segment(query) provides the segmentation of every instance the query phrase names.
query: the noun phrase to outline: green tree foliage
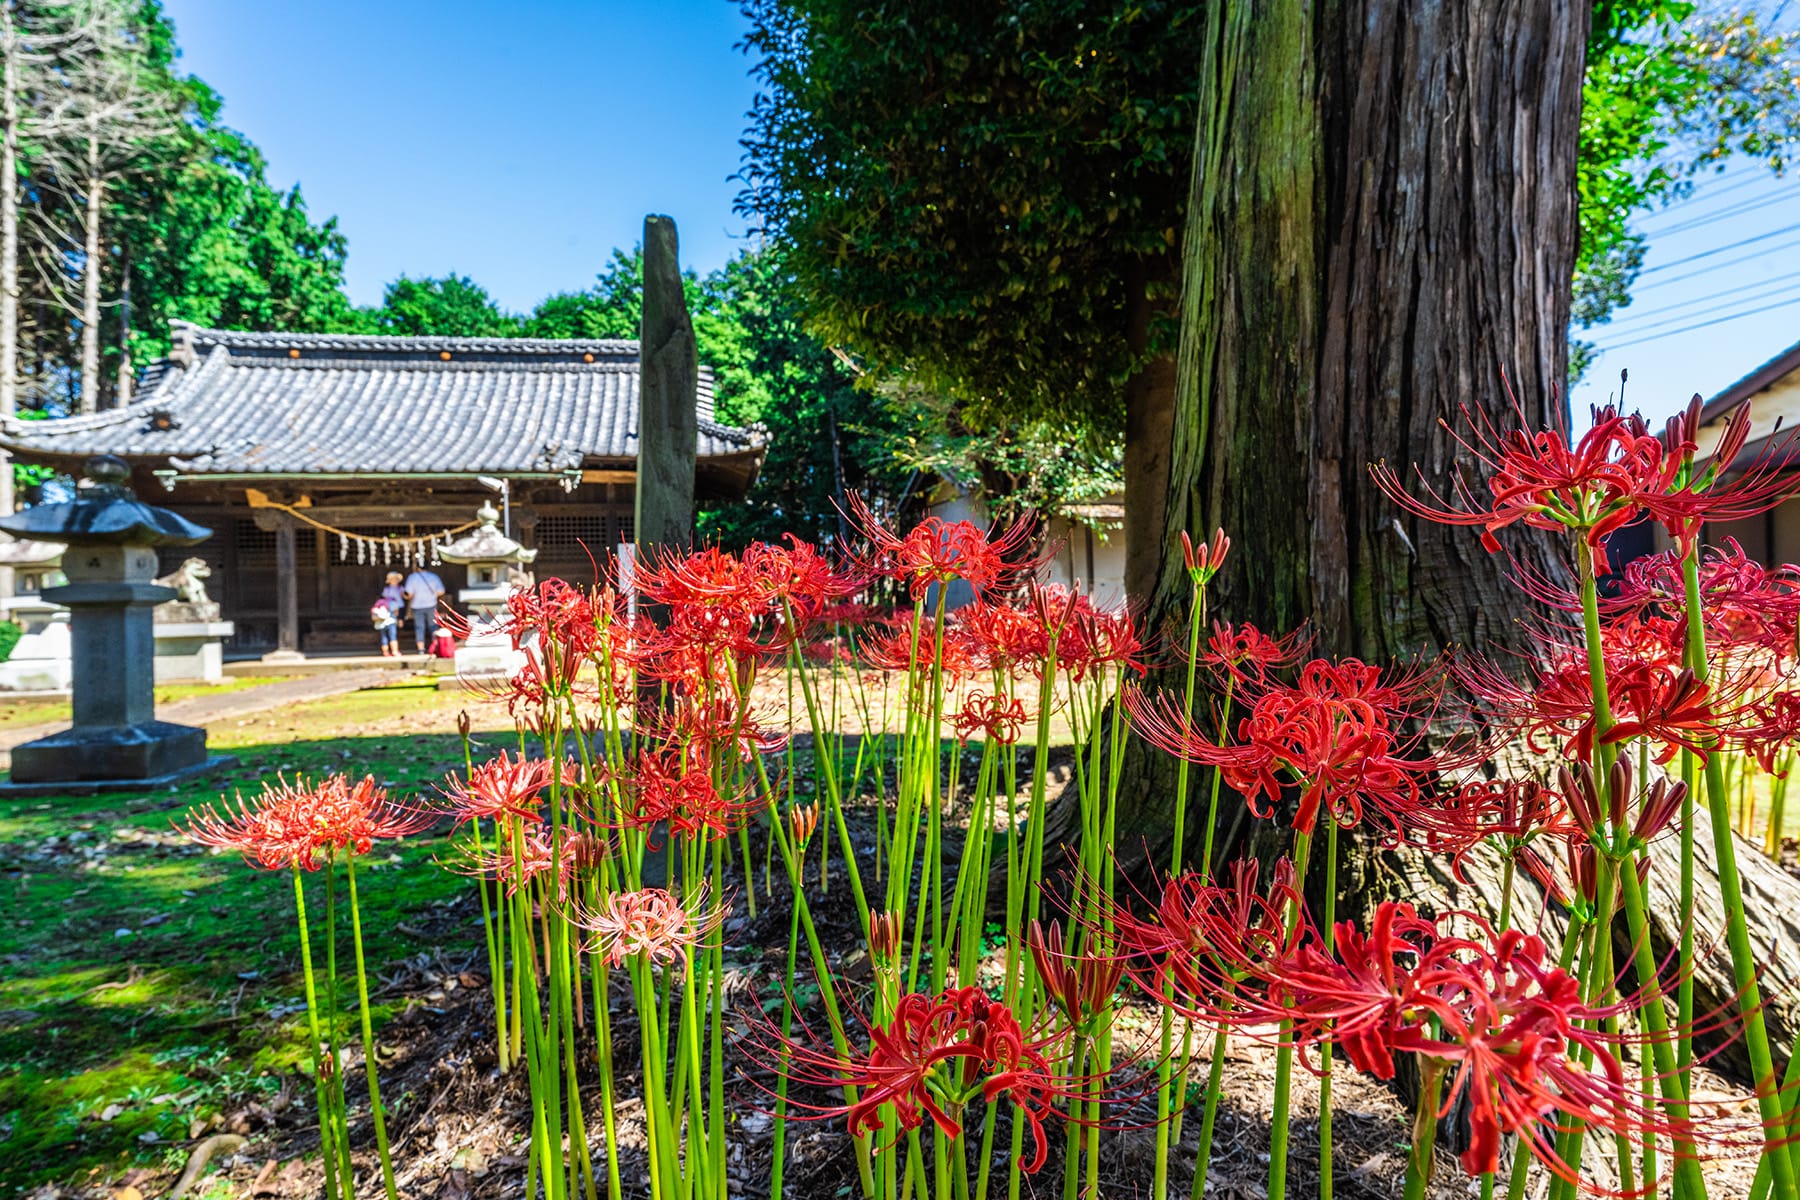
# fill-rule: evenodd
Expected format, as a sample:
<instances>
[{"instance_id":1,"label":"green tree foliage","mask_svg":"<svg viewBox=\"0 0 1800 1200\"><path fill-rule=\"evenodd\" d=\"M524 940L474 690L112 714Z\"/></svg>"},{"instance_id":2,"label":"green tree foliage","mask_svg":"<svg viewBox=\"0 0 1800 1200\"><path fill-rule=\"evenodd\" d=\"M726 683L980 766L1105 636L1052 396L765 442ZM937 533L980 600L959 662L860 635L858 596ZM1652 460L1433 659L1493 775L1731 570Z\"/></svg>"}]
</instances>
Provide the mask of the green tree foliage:
<instances>
[{"instance_id":1,"label":"green tree foliage","mask_svg":"<svg viewBox=\"0 0 1800 1200\"><path fill-rule=\"evenodd\" d=\"M357 319L343 292L344 238L333 220L314 223L297 188L285 191L270 185L257 147L221 122L222 98L201 80L178 71L175 31L158 0L134 0L126 6L131 38L140 47L146 85L161 92L179 119L167 133L143 147L138 162L108 191L102 253L102 357L98 379L81 380L75 369L80 320L57 301L72 276L86 267L45 234L71 225L71 207L79 202L77 181L59 178L53 148L33 139L28 119L22 164L25 204L22 255L40 268L23 270L21 370L24 406L65 412L84 388L95 390L100 408L117 401L120 375L167 352L170 320L178 318L231 328L313 331L353 328ZM52 32L80 17L81 6L18 0L27 27ZM26 96L27 107L50 108L57 72L52 62L43 88Z\"/></svg>"},{"instance_id":2,"label":"green tree foliage","mask_svg":"<svg viewBox=\"0 0 1800 1200\"><path fill-rule=\"evenodd\" d=\"M442 277L412 278L404 275L386 286L382 306L359 314L366 332L407 336L489 337L519 337L524 319L504 311L485 289L467 277L453 274Z\"/></svg>"},{"instance_id":3,"label":"green tree foliage","mask_svg":"<svg viewBox=\"0 0 1800 1200\"><path fill-rule=\"evenodd\" d=\"M744 42L764 87L753 112L740 207L782 240L813 333L855 352L879 378L897 378L958 400L970 419L1083 416L1079 426L1111 439L1122 431L1123 391L1169 312L1178 232L1189 181L1200 37L1199 6L1158 0L1048 0L1030 5L976 5L934 0L847 5L811 0L742 0L751 29Z\"/></svg>"},{"instance_id":4,"label":"green tree foliage","mask_svg":"<svg viewBox=\"0 0 1800 1200\"><path fill-rule=\"evenodd\" d=\"M1772 32L1754 12L1662 0L1604 0L1594 6L1586 71L1578 178L1582 235L1575 277L1573 323L1581 329L1603 324L1628 298L1644 257L1645 240L1631 225L1642 214L1688 193L1697 179L1735 155L1759 161L1780 174L1800 137L1800 36ZM1571 374L1578 379L1592 358L1593 346L1576 339L1571 345Z\"/></svg>"}]
</instances>

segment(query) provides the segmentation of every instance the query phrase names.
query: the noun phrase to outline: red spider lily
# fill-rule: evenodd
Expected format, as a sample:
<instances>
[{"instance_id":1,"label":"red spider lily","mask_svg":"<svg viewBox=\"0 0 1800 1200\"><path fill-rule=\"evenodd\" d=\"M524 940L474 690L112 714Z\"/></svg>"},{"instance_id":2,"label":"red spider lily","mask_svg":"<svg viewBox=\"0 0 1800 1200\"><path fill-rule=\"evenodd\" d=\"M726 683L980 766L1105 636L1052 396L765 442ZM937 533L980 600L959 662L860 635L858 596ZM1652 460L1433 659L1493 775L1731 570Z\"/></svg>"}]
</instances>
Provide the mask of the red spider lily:
<instances>
[{"instance_id":1,"label":"red spider lily","mask_svg":"<svg viewBox=\"0 0 1800 1200\"><path fill-rule=\"evenodd\" d=\"M1057 1005L1072 1026L1084 1027L1103 1011L1117 989L1125 968L1125 959L1121 956L1091 950L1078 956L1063 953L1064 936L1060 923L1052 922L1048 936L1038 920L1032 920L1027 931L1027 945L1048 998Z\"/></svg>"},{"instance_id":2,"label":"red spider lily","mask_svg":"<svg viewBox=\"0 0 1800 1200\"><path fill-rule=\"evenodd\" d=\"M610 852L609 844L599 835L579 829L564 829L559 846L553 833L542 826L526 827L510 833L503 830L499 844L483 856L466 850L460 870L465 874L496 880L510 895L534 879L550 876L555 880L557 898L566 899L570 885L581 871L594 869Z\"/></svg>"},{"instance_id":3,"label":"red spider lily","mask_svg":"<svg viewBox=\"0 0 1800 1200\"><path fill-rule=\"evenodd\" d=\"M1049 632L1034 610L1017 606L977 600L955 611L952 628L975 664L997 671L1015 672L1038 669L1048 653Z\"/></svg>"},{"instance_id":4,"label":"red spider lily","mask_svg":"<svg viewBox=\"0 0 1800 1200\"><path fill-rule=\"evenodd\" d=\"M575 647L578 653L587 653L597 645L599 632L617 612L618 597L611 587L600 587L588 592L559 578L549 578L533 587L513 588L507 598L508 624L516 647L541 655L540 642Z\"/></svg>"},{"instance_id":5,"label":"red spider lily","mask_svg":"<svg viewBox=\"0 0 1800 1200\"><path fill-rule=\"evenodd\" d=\"M953 719L957 740L965 742L979 731L987 741L1010 746L1018 740L1027 715L1020 700L999 696L990 696L978 690L970 693Z\"/></svg>"},{"instance_id":6,"label":"red spider lily","mask_svg":"<svg viewBox=\"0 0 1800 1200\"><path fill-rule=\"evenodd\" d=\"M721 792L704 761L694 762L692 756L647 750L639 753L629 780L630 807L626 819L635 828L645 831L665 822L672 833L711 840L734 833L750 813L760 810L761 801L753 797L747 785L733 793Z\"/></svg>"},{"instance_id":7,"label":"red spider lily","mask_svg":"<svg viewBox=\"0 0 1800 1200\"><path fill-rule=\"evenodd\" d=\"M433 810L395 804L370 776L353 783L345 775L331 775L315 784L301 777L267 784L255 800L222 801L195 809L182 832L199 844L240 851L250 863L267 870L296 866L309 871L319 868L319 851L367 854L375 841L416 835L436 822L441 815Z\"/></svg>"},{"instance_id":8,"label":"red spider lily","mask_svg":"<svg viewBox=\"0 0 1800 1200\"><path fill-rule=\"evenodd\" d=\"M1670 676L1650 669L1628 672L1623 679L1609 680L1617 722L1601 739L1602 744L1615 744L1642 736L1660 744L1657 762L1669 762L1678 747L1688 747L1704 762L1707 756L1705 745L1720 728L1721 716L1716 709L1712 689L1686 668Z\"/></svg>"},{"instance_id":9,"label":"red spider lily","mask_svg":"<svg viewBox=\"0 0 1800 1200\"><path fill-rule=\"evenodd\" d=\"M1660 651L1660 639L1647 649L1639 639L1644 629L1637 621L1612 621L1603 628L1602 657L1614 726L1601 740L1608 745L1643 736L1654 744L1656 761L1665 763L1683 746L1705 757L1707 739L1733 734L1745 721L1748 677L1722 668L1706 686ZM1503 724L1522 734L1534 751L1560 750L1571 758L1592 761L1597 725L1586 648L1547 641L1542 650L1548 665L1535 669L1530 685L1521 685L1487 664L1465 659L1453 669L1460 684Z\"/></svg>"},{"instance_id":10,"label":"red spider lily","mask_svg":"<svg viewBox=\"0 0 1800 1200\"><path fill-rule=\"evenodd\" d=\"M939 655L939 640L929 624L916 625L909 617L895 620L884 631L866 636L859 647L866 662L882 670L917 673L921 679L929 675L935 663L940 664L945 679L956 679L971 673L975 668L966 640L946 634L941 640L941 659Z\"/></svg>"},{"instance_id":11,"label":"red spider lily","mask_svg":"<svg viewBox=\"0 0 1800 1200\"><path fill-rule=\"evenodd\" d=\"M1270 670L1296 664L1305 649L1305 640L1298 630L1274 639L1247 622L1235 625L1227 623L1216 624L1202 652L1202 662L1234 672L1240 672L1254 680L1262 680Z\"/></svg>"},{"instance_id":12,"label":"red spider lily","mask_svg":"<svg viewBox=\"0 0 1800 1200\"><path fill-rule=\"evenodd\" d=\"M1238 1020L1259 1023L1288 1020L1297 1046L1338 1045L1357 1068L1379 1078L1393 1078L1397 1053L1415 1053L1428 1063L1454 1072L1440 1116L1466 1097L1472 1138L1461 1163L1472 1176L1497 1170L1503 1134L1518 1133L1547 1166L1567 1179L1575 1175L1557 1156L1541 1122L1557 1111L1632 1137L1646 1130L1667 1134L1676 1131L1662 1116L1644 1107L1618 1064L1620 1036L1600 1032L1601 1022L1622 1009L1584 1004L1577 979L1554 965L1541 939L1516 930L1498 934L1473 915L1456 914L1475 928L1477 938L1447 936L1440 923L1421 918L1408 903L1379 904L1365 930L1348 921L1336 926L1334 953L1310 937L1294 953L1267 962L1262 989L1239 1000Z\"/></svg>"},{"instance_id":13,"label":"red spider lily","mask_svg":"<svg viewBox=\"0 0 1800 1200\"><path fill-rule=\"evenodd\" d=\"M1024 517L1004 529L984 531L967 521L949 522L930 516L902 536L883 528L859 497L851 495L847 517L871 546L862 565L869 572L905 583L915 601L932 586L961 578L978 594L1004 590L1037 569L1040 559L1028 555L1033 533L1033 521Z\"/></svg>"},{"instance_id":14,"label":"red spider lily","mask_svg":"<svg viewBox=\"0 0 1800 1200\"><path fill-rule=\"evenodd\" d=\"M638 732L651 740L683 747L694 761L706 761L722 753L746 764L759 755L779 753L786 746L787 734L768 728L761 719L769 714L759 706L746 707L734 696L719 695L715 692L709 700L685 695L671 710L651 714L640 721Z\"/></svg>"},{"instance_id":15,"label":"red spider lily","mask_svg":"<svg viewBox=\"0 0 1800 1200\"><path fill-rule=\"evenodd\" d=\"M1127 971L1148 994L1167 1004L1166 985L1173 984L1179 993L1205 1009L1220 1007L1235 984L1265 960L1279 958L1293 947L1287 914L1299 905L1290 861L1278 862L1269 892L1259 890L1259 866L1252 858L1233 862L1228 885L1211 884L1189 871L1164 883L1152 915L1143 919L1107 899L1108 912ZM1177 1003L1190 1016L1194 1012Z\"/></svg>"},{"instance_id":16,"label":"red spider lily","mask_svg":"<svg viewBox=\"0 0 1800 1200\"><path fill-rule=\"evenodd\" d=\"M572 923L596 935L594 942L583 949L599 954L609 965L616 966L640 954L648 961L666 964L681 960L721 924L730 909L726 904L708 909L704 890L695 902L684 906L671 892L657 888L646 888L638 891L615 893L602 898L594 908L579 908L569 914Z\"/></svg>"},{"instance_id":17,"label":"red spider lily","mask_svg":"<svg viewBox=\"0 0 1800 1200\"><path fill-rule=\"evenodd\" d=\"M1796 629L1800 624L1800 569L1792 566L1767 567L1746 556L1736 539L1726 538L1723 549L1705 549L1698 564L1703 619L1710 649L1726 650L1758 649L1786 658L1794 656ZM1670 551L1642 557L1627 564L1621 573L1616 595L1607 600L1607 609L1651 620L1659 616L1675 625L1675 645L1682 645L1685 623L1685 594L1681 557Z\"/></svg>"},{"instance_id":18,"label":"red spider lily","mask_svg":"<svg viewBox=\"0 0 1800 1200\"><path fill-rule=\"evenodd\" d=\"M839 602L859 591L864 582L852 574L838 571L814 546L790 534L785 535L786 546L755 542L743 552L743 566L750 592L778 612L787 611L801 625L838 618Z\"/></svg>"},{"instance_id":19,"label":"red spider lily","mask_svg":"<svg viewBox=\"0 0 1800 1200\"><path fill-rule=\"evenodd\" d=\"M1084 598L1072 609L1072 617L1064 629L1058 643L1058 663L1077 681L1102 672L1109 666L1133 671L1141 676L1147 671L1142 659L1143 647L1130 612L1126 608L1097 609Z\"/></svg>"},{"instance_id":20,"label":"red spider lily","mask_svg":"<svg viewBox=\"0 0 1800 1200\"><path fill-rule=\"evenodd\" d=\"M451 802L454 817L459 825L475 819L516 817L526 821L540 821L544 818L540 807L543 792L549 787L556 772L552 761L511 757L503 750L496 758L475 766L466 779L452 776L442 790ZM579 775L572 765L564 763L560 781L571 786L579 783Z\"/></svg>"},{"instance_id":21,"label":"red spider lily","mask_svg":"<svg viewBox=\"0 0 1800 1200\"><path fill-rule=\"evenodd\" d=\"M1747 465L1736 465L1751 433L1751 404L1746 401L1729 414L1709 461L1697 470L1695 462L1703 403L1697 394L1686 410L1670 420L1663 437L1666 466L1660 478L1650 481L1637 498L1645 511L1664 526L1683 555L1691 553L1705 525L1743 520L1762 514L1792 495L1795 487L1786 472L1794 435L1770 440Z\"/></svg>"},{"instance_id":22,"label":"red spider lily","mask_svg":"<svg viewBox=\"0 0 1800 1200\"><path fill-rule=\"evenodd\" d=\"M1594 554L1597 570L1605 571L1605 537L1638 516L1642 495L1663 478L1667 457L1663 445L1637 415L1622 416L1612 407L1596 408L1592 427L1571 446L1566 430L1555 428L1528 434L1521 428L1501 432L1465 407L1470 436L1452 435L1487 471L1489 498L1483 503L1459 477L1454 503L1420 479L1426 499L1416 498L1384 463L1370 469L1376 483L1396 504L1419 518L1445 524L1481 526L1483 547L1494 553L1501 549L1494 532L1516 522L1548 530L1569 529L1581 533Z\"/></svg>"},{"instance_id":23,"label":"red spider lily","mask_svg":"<svg viewBox=\"0 0 1800 1200\"><path fill-rule=\"evenodd\" d=\"M1781 775L1779 759L1782 754L1792 750L1800 739L1800 694L1781 690L1748 706L1743 723L1735 732L1735 741L1747 752L1754 756L1764 771L1772 776Z\"/></svg>"},{"instance_id":24,"label":"red spider lily","mask_svg":"<svg viewBox=\"0 0 1800 1200\"><path fill-rule=\"evenodd\" d=\"M706 547L695 551L661 548L653 561L638 563L634 583L639 594L650 602L673 607L686 605L748 608L758 597L742 561L736 556L717 547Z\"/></svg>"},{"instance_id":25,"label":"red spider lily","mask_svg":"<svg viewBox=\"0 0 1800 1200\"><path fill-rule=\"evenodd\" d=\"M1188 533L1184 530L1180 533L1184 563L1191 580L1196 587L1203 587L1221 568L1231 541L1220 528L1216 530L1211 542L1195 547Z\"/></svg>"},{"instance_id":26,"label":"red spider lily","mask_svg":"<svg viewBox=\"0 0 1800 1200\"><path fill-rule=\"evenodd\" d=\"M962 1112L978 1096L991 1104L1005 1097L1032 1131L1033 1151L1018 1164L1029 1174L1041 1168L1048 1153L1044 1123L1055 1115L1054 1100L1077 1093L1071 1082L1055 1075L1044 1052L1053 1039L1029 1041L1011 1011L975 986L934 994L910 993L899 997L891 1021L868 1028L868 1050L845 1057L814 1039L792 1040L770 1026L754 1030L764 1044L748 1045L752 1053L798 1084L829 1089L858 1088L857 1103L831 1106L798 1105L810 1120L846 1116L853 1137L887 1128L882 1110L891 1105L898 1134L919 1128L928 1118L944 1136L954 1139L962 1135Z\"/></svg>"},{"instance_id":27,"label":"red spider lily","mask_svg":"<svg viewBox=\"0 0 1800 1200\"><path fill-rule=\"evenodd\" d=\"M1538 837L1564 838L1581 832L1571 822L1562 795L1534 780L1469 781L1433 798L1416 812L1413 828L1420 842L1432 850L1449 854L1454 877L1467 883L1464 867L1467 855L1483 843L1496 842L1503 857L1518 859Z\"/></svg>"},{"instance_id":28,"label":"red spider lily","mask_svg":"<svg viewBox=\"0 0 1800 1200\"><path fill-rule=\"evenodd\" d=\"M1382 815L1398 834L1421 801L1421 783L1461 761L1447 753L1408 755L1418 748L1416 737L1404 738L1396 729L1409 701L1424 694L1424 677L1384 678L1378 669L1348 658L1336 664L1319 659L1304 665L1294 686L1266 683L1230 739L1221 744L1197 730L1184 712L1165 695L1152 703L1138 693L1127 694L1127 704L1145 740L1189 761L1218 768L1225 782L1243 795L1255 816L1270 817L1286 783L1301 789L1292 827L1310 834L1322 808L1343 826L1359 823L1367 805Z\"/></svg>"},{"instance_id":29,"label":"red spider lily","mask_svg":"<svg viewBox=\"0 0 1800 1200\"><path fill-rule=\"evenodd\" d=\"M790 808L787 815L790 836L798 846L805 847L818 826L820 811L819 803L815 801L807 805L795 805Z\"/></svg>"}]
</instances>

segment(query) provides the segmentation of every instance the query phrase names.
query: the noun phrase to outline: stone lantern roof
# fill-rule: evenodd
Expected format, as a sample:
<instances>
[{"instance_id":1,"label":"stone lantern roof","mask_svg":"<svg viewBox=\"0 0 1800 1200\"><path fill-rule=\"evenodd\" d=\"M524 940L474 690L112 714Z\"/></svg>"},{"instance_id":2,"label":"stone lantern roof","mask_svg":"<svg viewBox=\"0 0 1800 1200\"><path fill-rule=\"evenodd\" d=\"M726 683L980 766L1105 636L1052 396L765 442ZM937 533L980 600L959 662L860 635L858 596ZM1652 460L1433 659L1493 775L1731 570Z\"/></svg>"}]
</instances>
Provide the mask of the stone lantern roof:
<instances>
[{"instance_id":1,"label":"stone lantern roof","mask_svg":"<svg viewBox=\"0 0 1800 1200\"><path fill-rule=\"evenodd\" d=\"M497 525L500 515L490 504L484 503L477 512L478 529L439 548L437 553L442 560L456 564L483 563L509 563L530 564L537 556L537 549L527 549L501 532Z\"/></svg>"}]
</instances>

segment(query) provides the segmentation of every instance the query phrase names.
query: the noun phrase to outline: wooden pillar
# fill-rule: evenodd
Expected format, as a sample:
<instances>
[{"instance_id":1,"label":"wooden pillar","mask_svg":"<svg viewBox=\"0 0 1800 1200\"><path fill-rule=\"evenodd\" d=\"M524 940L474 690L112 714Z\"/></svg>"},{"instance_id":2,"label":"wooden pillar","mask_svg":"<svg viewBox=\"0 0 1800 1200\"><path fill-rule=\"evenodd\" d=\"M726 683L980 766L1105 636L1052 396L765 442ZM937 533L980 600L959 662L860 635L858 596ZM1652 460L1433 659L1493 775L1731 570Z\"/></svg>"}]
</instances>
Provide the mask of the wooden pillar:
<instances>
[{"instance_id":1,"label":"wooden pillar","mask_svg":"<svg viewBox=\"0 0 1800 1200\"><path fill-rule=\"evenodd\" d=\"M653 215L645 218L638 427L639 447L635 505L634 537L640 557L650 558L659 547L684 548L691 543L694 523L693 502L697 433L695 408L698 366L696 344L681 282L676 226L670 217Z\"/></svg>"},{"instance_id":2,"label":"wooden pillar","mask_svg":"<svg viewBox=\"0 0 1800 1200\"><path fill-rule=\"evenodd\" d=\"M263 656L264 662L295 662L303 659L299 646L298 590L298 571L295 521L291 516L278 510L256 509L253 514L259 528L274 530L276 541L277 628L277 649Z\"/></svg>"}]
</instances>

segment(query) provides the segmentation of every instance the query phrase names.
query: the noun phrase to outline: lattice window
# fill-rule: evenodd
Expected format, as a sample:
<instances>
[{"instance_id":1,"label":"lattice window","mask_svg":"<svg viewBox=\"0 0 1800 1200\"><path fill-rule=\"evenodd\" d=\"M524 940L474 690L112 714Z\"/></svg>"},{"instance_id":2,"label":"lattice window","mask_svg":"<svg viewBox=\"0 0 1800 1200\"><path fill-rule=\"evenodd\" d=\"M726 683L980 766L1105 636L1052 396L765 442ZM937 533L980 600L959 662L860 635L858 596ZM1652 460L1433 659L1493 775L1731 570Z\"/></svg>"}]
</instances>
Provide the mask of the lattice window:
<instances>
[{"instance_id":1,"label":"lattice window","mask_svg":"<svg viewBox=\"0 0 1800 1200\"><path fill-rule=\"evenodd\" d=\"M611 552L617 527L617 519L601 514L593 514L544 516L537 525L537 546L549 557L557 559L580 556L584 544L588 551L597 555Z\"/></svg>"},{"instance_id":2,"label":"lattice window","mask_svg":"<svg viewBox=\"0 0 1800 1200\"><path fill-rule=\"evenodd\" d=\"M265 530L258 527L253 520L238 520L235 524L234 537L239 569L258 567L269 568L274 567L276 552L276 534L274 530Z\"/></svg>"}]
</instances>

